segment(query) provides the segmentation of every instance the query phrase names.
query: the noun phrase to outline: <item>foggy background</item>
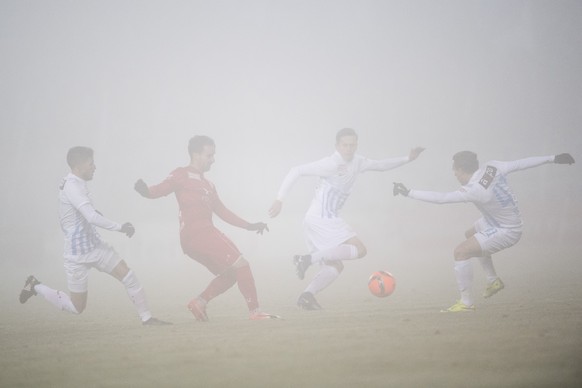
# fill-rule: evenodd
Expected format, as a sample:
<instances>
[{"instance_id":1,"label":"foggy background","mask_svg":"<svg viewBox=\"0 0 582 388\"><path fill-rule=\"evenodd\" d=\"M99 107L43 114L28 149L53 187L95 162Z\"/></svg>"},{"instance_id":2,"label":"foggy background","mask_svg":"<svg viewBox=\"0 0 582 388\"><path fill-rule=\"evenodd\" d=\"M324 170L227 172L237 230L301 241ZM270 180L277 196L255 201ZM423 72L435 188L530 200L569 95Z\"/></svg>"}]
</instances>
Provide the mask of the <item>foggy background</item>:
<instances>
[{"instance_id":1,"label":"foggy background","mask_svg":"<svg viewBox=\"0 0 582 388\"><path fill-rule=\"evenodd\" d=\"M62 262L63 237L57 219L57 186L69 170L64 157L72 145L94 147L97 170L90 187L95 207L112 220L134 223L137 233L131 240L118 233L101 231L102 238L112 244L136 271L151 298L174 294L181 305L202 290L211 277L207 270L182 254L178 236L177 205L173 196L153 201L141 198L132 188L138 177L150 184L161 182L174 168L188 164L187 141L196 133L213 137L217 145L216 162L206 177L215 183L224 204L249 222L268 221L271 232L262 237L215 221L252 263L261 299L272 310L269 293L282 290L291 305L306 283L297 281L290 261L292 255L305 252L301 223L317 181L306 177L295 185L279 217L270 221L266 213L290 167L319 159L334 152L335 132L349 126L359 132L359 153L372 158L403 156L415 145L428 148L417 161L393 171L362 174L342 213L368 247L367 258L346 264L346 270L334 286L322 294L322 304L344 293L366 293L366 277L377 268L394 272L401 292L420 296L442 286L455 298L451 252L480 213L470 204L439 206L392 196L392 181L401 181L412 188L449 191L459 186L451 171L451 156L465 148L477 153L481 162L570 152L580 164L582 103L582 3L575 1L20 1L2 0L0 4L0 177L0 247L3 279L20 284L30 272L51 286L67 289ZM581 174L576 166L546 165L509 176L519 201L526 228L520 244L494 257L500 276L508 283L525 284L534 279L550 283L580 275ZM93 272L90 287L113 284L110 279ZM124 299L122 287L116 287L110 295ZM90 305L105 297L92 291ZM475 279L481 281L480 267L475 264Z\"/></svg>"}]
</instances>

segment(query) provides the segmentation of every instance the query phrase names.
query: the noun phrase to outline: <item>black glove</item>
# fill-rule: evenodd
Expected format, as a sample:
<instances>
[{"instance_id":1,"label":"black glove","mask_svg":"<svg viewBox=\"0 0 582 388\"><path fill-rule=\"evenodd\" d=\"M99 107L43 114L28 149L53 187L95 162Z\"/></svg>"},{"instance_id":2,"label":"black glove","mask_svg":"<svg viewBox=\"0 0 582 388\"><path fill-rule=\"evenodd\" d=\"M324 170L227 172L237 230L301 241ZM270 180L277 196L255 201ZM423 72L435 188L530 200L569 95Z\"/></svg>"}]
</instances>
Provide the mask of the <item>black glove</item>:
<instances>
[{"instance_id":1,"label":"black glove","mask_svg":"<svg viewBox=\"0 0 582 388\"><path fill-rule=\"evenodd\" d=\"M120 230L120 232L124 233L125 234L130 238L134 235L135 231L135 229L133 225L129 222L127 222L123 224Z\"/></svg>"},{"instance_id":2,"label":"black glove","mask_svg":"<svg viewBox=\"0 0 582 388\"><path fill-rule=\"evenodd\" d=\"M258 223L253 223L248 225L247 230L252 231L256 231L257 234L263 234L264 230L269 231L268 225L266 223L260 222L256 222Z\"/></svg>"},{"instance_id":3,"label":"black glove","mask_svg":"<svg viewBox=\"0 0 582 388\"><path fill-rule=\"evenodd\" d=\"M401 183L398 183L394 182L393 193L394 197L395 196L399 195L408 196L410 189L409 189Z\"/></svg>"},{"instance_id":4,"label":"black glove","mask_svg":"<svg viewBox=\"0 0 582 388\"><path fill-rule=\"evenodd\" d=\"M554 161L557 164L567 164L571 165L571 164L575 163L575 161L573 157L568 153L561 153L563 154L556 155Z\"/></svg>"},{"instance_id":5,"label":"black glove","mask_svg":"<svg viewBox=\"0 0 582 388\"><path fill-rule=\"evenodd\" d=\"M140 179L134 184L134 188L138 193L144 197L149 198L150 193L147 185L142 179Z\"/></svg>"}]
</instances>

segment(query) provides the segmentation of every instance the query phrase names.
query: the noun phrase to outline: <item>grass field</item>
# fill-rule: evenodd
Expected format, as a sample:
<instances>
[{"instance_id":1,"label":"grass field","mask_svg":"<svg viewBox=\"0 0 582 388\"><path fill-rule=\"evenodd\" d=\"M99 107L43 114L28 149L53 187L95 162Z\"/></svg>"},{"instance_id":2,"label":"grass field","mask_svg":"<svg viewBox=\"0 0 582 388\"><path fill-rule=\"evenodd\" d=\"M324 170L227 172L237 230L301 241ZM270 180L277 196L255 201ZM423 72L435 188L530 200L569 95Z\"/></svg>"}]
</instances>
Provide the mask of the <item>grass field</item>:
<instances>
[{"instance_id":1,"label":"grass field","mask_svg":"<svg viewBox=\"0 0 582 388\"><path fill-rule=\"evenodd\" d=\"M562 278L558 287L548 278L544 291L529 277L517 277L508 283L505 290L489 300L480 299L476 313L444 314L438 310L453 301L454 292L448 283L436 288L416 289L401 284L394 295L385 299L373 298L362 286L355 291L338 284L319 298L326 310L317 312L299 311L294 304L296 294L270 283L263 294L264 310L283 315L283 320L249 321L236 287L209 306L210 323L195 322L184 307L188 297L173 295L182 292L163 288L160 293L149 290L152 307L158 317L173 321L174 325L166 327L144 327L139 324L122 288L104 276L95 275L87 312L77 317L58 312L37 296L24 305L18 304L17 295L24 277L8 279L4 284L2 295L0 386L9 387L293 387L582 387L582 285L572 276ZM341 281L350 282L349 274Z\"/></svg>"}]
</instances>

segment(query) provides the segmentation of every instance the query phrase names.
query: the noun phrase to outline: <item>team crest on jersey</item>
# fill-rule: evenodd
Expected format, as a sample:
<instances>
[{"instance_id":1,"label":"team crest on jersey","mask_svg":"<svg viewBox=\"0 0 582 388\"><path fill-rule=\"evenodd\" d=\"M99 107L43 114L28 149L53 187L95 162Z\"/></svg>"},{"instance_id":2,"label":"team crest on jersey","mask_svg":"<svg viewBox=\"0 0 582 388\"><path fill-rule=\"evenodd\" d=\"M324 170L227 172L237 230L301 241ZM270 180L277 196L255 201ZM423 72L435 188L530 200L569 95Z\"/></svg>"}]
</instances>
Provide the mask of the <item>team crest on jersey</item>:
<instances>
[{"instance_id":1,"label":"team crest on jersey","mask_svg":"<svg viewBox=\"0 0 582 388\"><path fill-rule=\"evenodd\" d=\"M337 171L340 176L346 175L348 168L347 164L341 164L340 166L339 164Z\"/></svg>"},{"instance_id":2,"label":"team crest on jersey","mask_svg":"<svg viewBox=\"0 0 582 388\"><path fill-rule=\"evenodd\" d=\"M485 188L486 189L488 188L495 177L497 173L497 168L493 166L487 166L483 175L479 181L479 184Z\"/></svg>"}]
</instances>

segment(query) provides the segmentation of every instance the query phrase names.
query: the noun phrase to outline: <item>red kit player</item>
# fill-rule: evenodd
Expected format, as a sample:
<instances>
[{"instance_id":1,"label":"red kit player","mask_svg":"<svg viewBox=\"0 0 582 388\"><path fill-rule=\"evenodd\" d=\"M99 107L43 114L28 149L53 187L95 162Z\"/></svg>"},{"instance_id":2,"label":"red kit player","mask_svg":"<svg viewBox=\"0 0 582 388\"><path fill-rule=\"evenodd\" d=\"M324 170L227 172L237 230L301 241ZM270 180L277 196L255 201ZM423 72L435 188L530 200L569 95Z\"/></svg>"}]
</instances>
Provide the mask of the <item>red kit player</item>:
<instances>
[{"instance_id":1,"label":"red kit player","mask_svg":"<svg viewBox=\"0 0 582 388\"><path fill-rule=\"evenodd\" d=\"M222 203L213 184L205 178L204 173L208 171L214 162L215 146L214 140L206 136L194 136L189 142L188 148L191 160L189 166L176 168L161 184L149 186L141 179L136 182L135 189L146 198L159 198L174 193L178 202L180 223L180 239L183 252L191 258L203 265L216 276L199 296L189 302L188 307L198 321L207 321L206 307L207 303L230 288L236 283L248 306L251 320L278 318L278 316L260 312L254 278L249 264L232 241L214 226L212 219L214 213L229 224L261 234L268 228L266 223L249 223L235 214Z\"/></svg>"}]
</instances>

